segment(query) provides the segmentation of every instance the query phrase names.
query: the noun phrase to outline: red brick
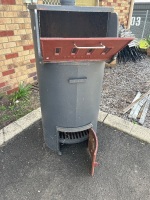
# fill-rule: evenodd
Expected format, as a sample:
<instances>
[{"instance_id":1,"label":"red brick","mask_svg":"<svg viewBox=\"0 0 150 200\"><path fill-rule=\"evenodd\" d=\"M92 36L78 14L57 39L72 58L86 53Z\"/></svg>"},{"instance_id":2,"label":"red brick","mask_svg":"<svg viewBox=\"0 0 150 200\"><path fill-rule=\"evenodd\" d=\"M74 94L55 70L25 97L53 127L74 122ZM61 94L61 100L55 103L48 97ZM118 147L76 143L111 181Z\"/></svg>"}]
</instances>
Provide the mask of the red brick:
<instances>
[{"instance_id":1,"label":"red brick","mask_svg":"<svg viewBox=\"0 0 150 200\"><path fill-rule=\"evenodd\" d=\"M7 5L12 5L16 4L15 0L1 0L1 3Z\"/></svg>"},{"instance_id":2,"label":"red brick","mask_svg":"<svg viewBox=\"0 0 150 200\"><path fill-rule=\"evenodd\" d=\"M14 58L18 57L18 53L13 53L5 55L5 58L8 59Z\"/></svg>"},{"instance_id":3,"label":"red brick","mask_svg":"<svg viewBox=\"0 0 150 200\"><path fill-rule=\"evenodd\" d=\"M114 3L117 3L117 0L113 0Z\"/></svg>"},{"instance_id":4,"label":"red brick","mask_svg":"<svg viewBox=\"0 0 150 200\"><path fill-rule=\"evenodd\" d=\"M5 92L11 89L11 86L6 86L2 88L3 90L3 92Z\"/></svg>"},{"instance_id":5,"label":"red brick","mask_svg":"<svg viewBox=\"0 0 150 200\"><path fill-rule=\"evenodd\" d=\"M14 35L14 31L10 31L12 30L8 31L0 31L0 37L13 36Z\"/></svg>"},{"instance_id":6,"label":"red brick","mask_svg":"<svg viewBox=\"0 0 150 200\"><path fill-rule=\"evenodd\" d=\"M17 68L18 66L15 64L10 64L6 67L9 69Z\"/></svg>"},{"instance_id":7,"label":"red brick","mask_svg":"<svg viewBox=\"0 0 150 200\"><path fill-rule=\"evenodd\" d=\"M0 83L0 88L5 86L5 82L1 82L3 83Z\"/></svg>"},{"instance_id":8,"label":"red brick","mask_svg":"<svg viewBox=\"0 0 150 200\"><path fill-rule=\"evenodd\" d=\"M21 18L30 17L29 12L27 11L22 11L18 13L18 17Z\"/></svg>"},{"instance_id":9,"label":"red brick","mask_svg":"<svg viewBox=\"0 0 150 200\"><path fill-rule=\"evenodd\" d=\"M35 76L34 75L33 80L37 80L37 76Z\"/></svg>"},{"instance_id":10,"label":"red brick","mask_svg":"<svg viewBox=\"0 0 150 200\"><path fill-rule=\"evenodd\" d=\"M121 3L118 3L118 7L122 6L121 5Z\"/></svg>"},{"instance_id":11,"label":"red brick","mask_svg":"<svg viewBox=\"0 0 150 200\"><path fill-rule=\"evenodd\" d=\"M31 34L27 34L25 35L21 35L21 40L30 40L31 38Z\"/></svg>"},{"instance_id":12,"label":"red brick","mask_svg":"<svg viewBox=\"0 0 150 200\"><path fill-rule=\"evenodd\" d=\"M13 69L12 69L2 72L3 77L4 76L9 75L15 73L15 70Z\"/></svg>"},{"instance_id":13,"label":"red brick","mask_svg":"<svg viewBox=\"0 0 150 200\"><path fill-rule=\"evenodd\" d=\"M7 91L7 93L8 95L14 92L18 91L18 87Z\"/></svg>"},{"instance_id":14,"label":"red brick","mask_svg":"<svg viewBox=\"0 0 150 200\"><path fill-rule=\"evenodd\" d=\"M34 59L30 59L31 64L32 63L35 63L35 57Z\"/></svg>"},{"instance_id":15,"label":"red brick","mask_svg":"<svg viewBox=\"0 0 150 200\"><path fill-rule=\"evenodd\" d=\"M33 49L35 47L32 45L26 45L28 46L23 46L23 49L26 50Z\"/></svg>"},{"instance_id":16,"label":"red brick","mask_svg":"<svg viewBox=\"0 0 150 200\"><path fill-rule=\"evenodd\" d=\"M111 3L109 2L108 1L107 6L111 6Z\"/></svg>"},{"instance_id":17,"label":"red brick","mask_svg":"<svg viewBox=\"0 0 150 200\"><path fill-rule=\"evenodd\" d=\"M29 64L26 66L27 68L28 69L35 67L35 64Z\"/></svg>"}]
</instances>

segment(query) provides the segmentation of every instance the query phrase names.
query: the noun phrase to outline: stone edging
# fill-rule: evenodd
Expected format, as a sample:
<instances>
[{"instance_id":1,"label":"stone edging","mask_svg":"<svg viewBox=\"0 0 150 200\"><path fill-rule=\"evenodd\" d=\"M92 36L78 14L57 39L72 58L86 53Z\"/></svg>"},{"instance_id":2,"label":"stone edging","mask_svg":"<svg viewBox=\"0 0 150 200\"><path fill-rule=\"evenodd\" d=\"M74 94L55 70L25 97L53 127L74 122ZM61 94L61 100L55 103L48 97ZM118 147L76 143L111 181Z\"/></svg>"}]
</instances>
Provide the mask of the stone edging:
<instances>
[{"instance_id":1,"label":"stone edging","mask_svg":"<svg viewBox=\"0 0 150 200\"><path fill-rule=\"evenodd\" d=\"M100 111L99 113L98 120L99 121L107 125L117 129L126 133L143 141L150 143L150 129L146 128L123 119L114 115L104 112ZM41 119L41 112L40 108L39 108L35 110L21 118L16 121L12 123L0 130L0 146L4 144L15 136L19 134L30 126L36 122Z\"/></svg>"},{"instance_id":2,"label":"stone edging","mask_svg":"<svg viewBox=\"0 0 150 200\"><path fill-rule=\"evenodd\" d=\"M4 144L15 136L21 133L22 131L26 129L30 126L36 122L41 119L41 109L39 108L35 110L30 113L29 113L23 117L12 123L0 130L0 146Z\"/></svg>"},{"instance_id":3,"label":"stone edging","mask_svg":"<svg viewBox=\"0 0 150 200\"><path fill-rule=\"evenodd\" d=\"M107 125L117 129L130 135L139 139L148 143L150 143L150 129L146 128L141 126L128 121L121 118L117 116L100 111L99 113L98 120L103 123Z\"/></svg>"}]
</instances>

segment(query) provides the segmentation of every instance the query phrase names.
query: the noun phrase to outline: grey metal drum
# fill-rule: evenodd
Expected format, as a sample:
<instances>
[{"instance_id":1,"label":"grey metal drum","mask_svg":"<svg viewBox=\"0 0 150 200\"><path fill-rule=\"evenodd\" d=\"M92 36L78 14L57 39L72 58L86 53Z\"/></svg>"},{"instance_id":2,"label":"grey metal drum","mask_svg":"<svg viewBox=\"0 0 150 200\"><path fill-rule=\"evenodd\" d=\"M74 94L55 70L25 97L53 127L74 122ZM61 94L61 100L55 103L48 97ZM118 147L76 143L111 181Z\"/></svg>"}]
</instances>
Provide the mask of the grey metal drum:
<instances>
[{"instance_id":1,"label":"grey metal drum","mask_svg":"<svg viewBox=\"0 0 150 200\"><path fill-rule=\"evenodd\" d=\"M102 83L104 71L104 62L68 62L52 63L44 64L38 67L38 74L40 93L41 102L42 118L43 128L45 141L48 147L55 151L59 151L59 136L57 132L57 127L72 128L76 128L84 126L91 123L93 125L93 129L96 131L101 91L102 89Z\"/></svg>"}]
</instances>

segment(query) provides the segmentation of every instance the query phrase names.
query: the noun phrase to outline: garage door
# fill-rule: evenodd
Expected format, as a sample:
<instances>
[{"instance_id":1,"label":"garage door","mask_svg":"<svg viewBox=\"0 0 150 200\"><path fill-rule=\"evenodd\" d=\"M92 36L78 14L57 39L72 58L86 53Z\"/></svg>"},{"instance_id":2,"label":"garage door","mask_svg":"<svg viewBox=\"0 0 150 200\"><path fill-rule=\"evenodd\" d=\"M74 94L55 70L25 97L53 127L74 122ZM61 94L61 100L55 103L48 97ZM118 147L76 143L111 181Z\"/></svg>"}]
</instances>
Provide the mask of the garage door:
<instances>
[{"instance_id":1,"label":"garage door","mask_svg":"<svg viewBox=\"0 0 150 200\"><path fill-rule=\"evenodd\" d=\"M141 38L147 38L150 34L150 3L135 3L133 12L131 26L131 30L135 35L136 37L140 39Z\"/></svg>"}]
</instances>

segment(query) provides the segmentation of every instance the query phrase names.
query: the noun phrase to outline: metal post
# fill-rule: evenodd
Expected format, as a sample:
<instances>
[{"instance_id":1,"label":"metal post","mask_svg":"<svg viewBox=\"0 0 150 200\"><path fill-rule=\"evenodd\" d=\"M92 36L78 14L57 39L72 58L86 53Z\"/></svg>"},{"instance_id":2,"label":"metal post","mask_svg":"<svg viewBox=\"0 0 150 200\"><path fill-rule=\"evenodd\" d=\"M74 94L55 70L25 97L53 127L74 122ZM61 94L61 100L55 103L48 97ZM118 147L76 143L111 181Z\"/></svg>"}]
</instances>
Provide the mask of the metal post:
<instances>
[{"instance_id":1,"label":"metal post","mask_svg":"<svg viewBox=\"0 0 150 200\"><path fill-rule=\"evenodd\" d=\"M140 38L143 38L145 30L147 20L149 11L148 9L146 12L145 22L144 20L144 25L142 33L142 37Z\"/></svg>"},{"instance_id":2,"label":"metal post","mask_svg":"<svg viewBox=\"0 0 150 200\"><path fill-rule=\"evenodd\" d=\"M127 29L130 29L132 17L133 13L134 5L134 0L131 0L129 13L128 22Z\"/></svg>"}]
</instances>

